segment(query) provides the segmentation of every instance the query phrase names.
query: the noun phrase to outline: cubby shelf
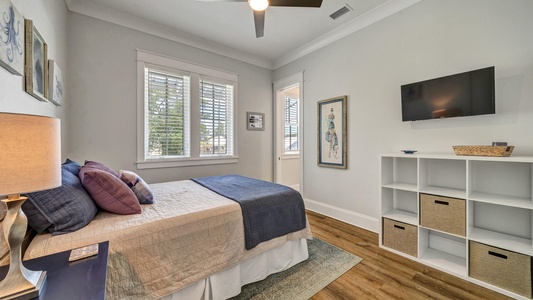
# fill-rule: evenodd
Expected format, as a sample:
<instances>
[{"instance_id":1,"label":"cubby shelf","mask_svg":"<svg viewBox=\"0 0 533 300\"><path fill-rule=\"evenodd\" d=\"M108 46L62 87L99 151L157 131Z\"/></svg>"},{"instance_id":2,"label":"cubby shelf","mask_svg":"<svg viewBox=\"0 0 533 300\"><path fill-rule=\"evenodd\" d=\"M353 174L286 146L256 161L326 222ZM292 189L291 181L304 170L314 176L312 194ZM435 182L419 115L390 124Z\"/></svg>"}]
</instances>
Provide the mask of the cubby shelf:
<instances>
[{"instance_id":1,"label":"cubby shelf","mask_svg":"<svg viewBox=\"0 0 533 300\"><path fill-rule=\"evenodd\" d=\"M532 249L533 241L530 239L522 238L511 235L483 229L479 228L470 227L469 230L470 232L469 237L470 239L481 243L508 250L528 255L533 256L533 247Z\"/></svg>"},{"instance_id":2,"label":"cubby shelf","mask_svg":"<svg viewBox=\"0 0 533 300\"><path fill-rule=\"evenodd\" d=\"M440 195L443 196L455 198L460 198L465 199L466 197L466 190L463 190L448 188L429 186L427 186L420 189L420 192L428 194Z\"/></svg>"},{"instance_id":3,"label":"cubby shelf","mask_svg":"<svg viewBox=\"0 0 533 300\"><path fill-rule=\"evenodd\" d=\"M520 208L529 209L533 210L533 202L531 198L516 197L510 196L505 196L487 193L478 192L474 192L468 197L470 201L475 201L500 205Z\"/></svg>"},{"instance_id":4,"label":"cubby shelf","mask_svg":"<svg viewBox=\"0 0 533 300\"><path fill-rule=\"evenodd\" d=\"M416 240L418 251L410 254L404 253L406 257L434 267L449 273L517 299L531 299L469 276L470 242L475 242L528 256L533 256L533 157L496 157L458 156L451 154L427 154L419 153L411 155L394 153L380 156L380 207L381 217L407 224L417 230L418 235L403 244L410 245ZM437 217L442 206L463 200L463 210L453 210L458 217L453 218L466 235L446 227L450 219ZM383 225L380 229L380 247L402 254L402 250L383 244ZM427 201L421 209L421 194L428 194L438 196L430 199L433 206L427 206ZM457 222L460 217L466 226Z\"/></svg>"},{"instance_id":5,"label":"cubby shelf","mask_svg":"<svg viewBox=\"0 0 533 300\"><path fill-rule=\"evenodd\" d=\"M429 248L421 255L420 260L427 264L435 267L439 269L447 271L447 272L463 276L467 275L466 259L456 256L450 254L439 250Z\"/></svg>"},{"instance_id":6,"label":"cubby shelf","mask_svg":"<svg viewBox=\"0 0 533 300\"><path fill-rule=\"evenodd\" d=\"M383 184L382 187L383 187L400 190L411 191L416 192L417 190L417 185L415 184L399 182L391 182L393 183Z\"/></svg>"},{"instance_id":7,"label":"cubby shelf","mask_svg":"<svg viewBox=\"0 0 533 300\"><path fill-rule=\"evenodd\" d=\"M393 210L383 214L382 217L406 223L413 225L418 225L418 215L414 213L409 212L400 210Z\"/></svg>"}]
</instances>

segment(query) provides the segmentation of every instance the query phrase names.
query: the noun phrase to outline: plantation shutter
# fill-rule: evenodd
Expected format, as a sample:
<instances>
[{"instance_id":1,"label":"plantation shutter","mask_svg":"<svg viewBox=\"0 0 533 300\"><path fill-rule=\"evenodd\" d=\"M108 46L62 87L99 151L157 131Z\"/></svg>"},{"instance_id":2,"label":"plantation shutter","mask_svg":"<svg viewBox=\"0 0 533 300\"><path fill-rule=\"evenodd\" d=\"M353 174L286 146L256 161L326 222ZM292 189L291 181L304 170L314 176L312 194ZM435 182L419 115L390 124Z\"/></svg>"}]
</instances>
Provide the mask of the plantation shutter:
<instances>
[{"instance_id":1,"label":"plantation shutter","mask_svg":"<svg viewBox=\"0 0 533 300\"><path fill-rule=\"evenodd\" d=\"M181 157L189 155L189 139L188 135L189 117L189 104L190 76L175 74L149 68L145 68L145 91L146 107L145 126L147 127L146 134L147 143L145 143L145 158L162 158Z\"/></svg>"},{"instance_id":2,"label":"plantation shutter","mask_svg":"<svg viewBox=\"0 0 533 300\"><path fill-rule=\"evenodd\" d=\"M234 85L231 83L226 83L200 78L200 133L201 135L200 156L226 155L233 155L233 115Z\"/></svg>"},{"instance_id":3,"label":"plantation shutter","mask_svg":"<svg viewBox=\"0 0 533 300\"><path fill-rule=\"evenodd\" d=\"M284 152L288 153L300 150L299 149L298 139L299 121L299 99L297 98L287 96L285 97L284 114L285 125L284 128Z\"/></svg>"}]
</instances>

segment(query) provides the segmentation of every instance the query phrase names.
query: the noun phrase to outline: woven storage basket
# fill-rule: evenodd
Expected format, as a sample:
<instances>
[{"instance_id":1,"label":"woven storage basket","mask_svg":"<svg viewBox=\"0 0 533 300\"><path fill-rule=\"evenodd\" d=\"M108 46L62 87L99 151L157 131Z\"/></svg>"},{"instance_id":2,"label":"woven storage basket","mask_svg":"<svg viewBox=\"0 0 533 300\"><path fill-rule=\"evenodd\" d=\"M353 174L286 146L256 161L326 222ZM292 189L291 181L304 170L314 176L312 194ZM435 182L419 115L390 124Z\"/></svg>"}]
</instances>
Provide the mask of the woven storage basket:
<instances>
[{"instance_id":1,"label":"woven storage basket","mask_svg":"<svg viewBox=\"0 0 533 300\"><path fill-rule=\"evenodd\" d=\"M515 146L453 146L454 151L456 155L469 156L483 156L502 157L506 157L510 156Z\"/></svg>"}]
</instances>

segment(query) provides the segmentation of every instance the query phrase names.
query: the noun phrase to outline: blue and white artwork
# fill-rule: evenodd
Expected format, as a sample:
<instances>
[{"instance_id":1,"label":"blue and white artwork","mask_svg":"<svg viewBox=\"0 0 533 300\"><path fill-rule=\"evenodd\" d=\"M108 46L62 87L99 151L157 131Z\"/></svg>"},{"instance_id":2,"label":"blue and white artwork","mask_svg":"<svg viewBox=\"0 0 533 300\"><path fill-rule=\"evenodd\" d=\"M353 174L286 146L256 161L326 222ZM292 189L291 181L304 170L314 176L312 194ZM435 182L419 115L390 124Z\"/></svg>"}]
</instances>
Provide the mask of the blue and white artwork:
<instances>
[{"instance_id":1,"label":"blue and white artwork","mask_svg":"<svg viewBox=\"0 0 533 300\"><path fill-rule=\"evenodd\" d=\"M22 16L9 0L0 0L0 65L12 73L18 75L22 75L24 72L24 44L25 38L24 19Z\"/></svg>"},{"instance_id":2,"label":"blue and white artwork","mask_svg":"<svg viewBox=\"0 0 533 300\"><path fill-rule=\"evenodd\" d=\"M47 45L42 37L33 25L33 21L26 19L25 22L26 31L25 76L25 91L41 101L46 101L49 93L48 78L48 70Z\"/></svg>"},{"instance_id":3,"label":"blue and white artwork","mask_svg":"<svg viewBox=\"0 0 533 300\"><path fill-rule=\"evenodd\" d=\"M49 100L56 105L62 105L63 92L63 83L62 72L58 65L56 64L54 60L48 60L49 76Z\"/></svg>"}]
</instances>

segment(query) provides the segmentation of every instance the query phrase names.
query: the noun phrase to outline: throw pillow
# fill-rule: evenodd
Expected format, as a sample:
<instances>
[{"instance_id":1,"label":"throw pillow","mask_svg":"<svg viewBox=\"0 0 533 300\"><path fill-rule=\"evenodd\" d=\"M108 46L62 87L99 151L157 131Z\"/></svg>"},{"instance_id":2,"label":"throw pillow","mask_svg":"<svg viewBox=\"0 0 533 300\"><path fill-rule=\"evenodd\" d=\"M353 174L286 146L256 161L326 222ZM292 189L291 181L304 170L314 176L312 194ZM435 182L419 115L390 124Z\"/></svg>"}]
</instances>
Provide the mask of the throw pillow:
<instances>
[{"instance_id":1,"label":"throw pillow","mask_svg":"<svg viewBox=\"0 0 533 300\"><path fill-rule=\"evenodd\" d=\"M140 204L153 204L154 195L148 184L139 176L135 173L131 171L120 170L119 174L119 178L133 191L137 198Z\"/></svg>"},{"instance_id":2,"label":"throw pillow","mask_svg":"<svg viewBox=\"0 0 533 300\"><path fill-rule=\"evenodd\" d=\"M27 194L28 200L21 206L28 219L28 224L38 232L41 233L47 231L55 235L62 234L75 231L85 226L91 222L97 213L97 207L91 198L82 186L78 177L72 173L68 171L66 167L62 167L62 185L56 188Z\"/></svg>"},{"instance_id":3,"label":"throw pillow","mask_svg":"<svg viewBox=\"0 0 533 300\"><path fill-rule=\"evenodd\" d=\"M88 168L92 168L108 172L108 173L112 174L117 177L118 177L118 173L117 172L101 163L93 161L87 161L86 159L84 166L84 167Z\"/></svg>"},{"instance_id":4,"label":"throw pillow","mask_svg":"<svg viewBox=\"0 0 533 300\"><path fill-rule=\"evenodd\" d=\"M67 158L65 162L62 164L62 168L66 169L67 170L73 174L77 176L79 175L79 168L81 167L78 163Z\"/></svg>"},{"instance_id":5,"label":"throw pillow","mask_svg":"<svg viewBox=\"0 0 533 300\"><path fill-rule=\"evenodd\" d=\"M83 166L80 170L80 180L85 188L99 207L107 211L118 214L132 214L141 213L141 207L134 193L121 179L106 171L90 167Z\"/></svg>"}]
</instances>

